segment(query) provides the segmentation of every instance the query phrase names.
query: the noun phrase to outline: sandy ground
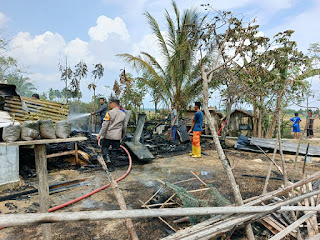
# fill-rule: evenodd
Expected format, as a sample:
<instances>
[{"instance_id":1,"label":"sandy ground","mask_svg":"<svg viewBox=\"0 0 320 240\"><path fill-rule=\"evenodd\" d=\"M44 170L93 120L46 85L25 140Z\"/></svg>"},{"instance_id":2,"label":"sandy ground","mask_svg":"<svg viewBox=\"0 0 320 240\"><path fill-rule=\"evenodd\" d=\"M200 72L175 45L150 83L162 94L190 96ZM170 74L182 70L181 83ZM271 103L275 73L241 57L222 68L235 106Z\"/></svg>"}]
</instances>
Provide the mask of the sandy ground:
<instances>
[{"instance_id":1,"label":"sandy ground","mask_svg":"<svg viewBox=\"0 0 320 240\"><path fill-rule=\"evenodd\" d=\"M119 184L129 209L139 209L141 205L139 200L146 201L152 194L155 188L159 185L157 179L165 180L171 182L192 178L190 171L197 171L202 179L216 187L223 196L233 203L233 199L227 179L215 150L205 150L209 156L204 156L200 159L193 159L186 153L172 157L164 158L157 158L151 163L142 165L134 163L131 173ZM115 220L111 221L89 221L52 224L53 239L129 239L123 220ZM268 159L261 154L231 150L225 150L233 169L234 174L243 196L245 198L261 194L264 183L263 179L244 177L240 174L266 175L269 164ZM52 207L80 196L102 186L107 183L106 174L101 170L88 170L84 171L72 170L49 172L49 182L53 183L89 177L89 179L79 186L71 188L66 191L50 195L50 203ZM80 202L60 210L57 212L66 212L100 210L110 210L119 209L111 189L106 189ZM140 239L160 239L168 234L168 228L156 218L150 219L134 220L134 224ZM32 195L21 199L0 202L0 214L18 213L39 212L38 195ZM24 226L22 227L14 227L0 230L0 239L6 240L21 239L41 239L41 226ZM313 158L311 163L307 164L306 170L309 175L320 170L320 158ZM289 176L293 174L294 155L285 155ZM268 188L269 192L281 186L282 181L272 180ZM126 171L126 167L122 167L112 174L116 179ZM188 225L178 225L171 222L176 218L166 219L174 228L179 229ZM36 186L36 179L29 179L24 182L28 186ZM300 173L303 165L300 160L298 167ZM276 161L280 164L279 155Z\"/></svg>"}]
</instances>

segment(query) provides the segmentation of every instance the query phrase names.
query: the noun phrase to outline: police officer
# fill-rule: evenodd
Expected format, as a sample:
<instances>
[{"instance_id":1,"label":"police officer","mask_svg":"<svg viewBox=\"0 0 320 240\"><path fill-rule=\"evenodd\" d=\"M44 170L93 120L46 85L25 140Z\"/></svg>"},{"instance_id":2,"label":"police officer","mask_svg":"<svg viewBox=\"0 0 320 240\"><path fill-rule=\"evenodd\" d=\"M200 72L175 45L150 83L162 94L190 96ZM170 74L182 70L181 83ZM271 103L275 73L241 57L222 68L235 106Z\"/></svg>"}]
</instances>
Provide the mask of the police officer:
<instances>
[{"instance_id":1,"label":"police officer","mask_svg":"<svg viewBox=\"0 0 320 240\"><path fill-rule=\"evenodd\" d=\"M105 98L102 97L99 99L100 103L100 109L98 111L90 113L93 115L100 115L101 121L101 125L103 122L103 120L108 110L108 107L105 102Z\"/></svg>"},{"instance_id":2,"label":"police officer","mask_svg":"<svg viewBox=\"0 0 320 240\"><path fill-rule=\"evenodd\" d=\"M125 122L126 117L125 113L120 110L119 100L113 97L111 97L109 101L111 110L107 112L103 120L102 127L97 137L98 140L101 139L102 154L107 165L109 171L111 172L115 170L115 166L114 165L116 160L117 154L116 150L120 149L120 142L125 135L126 131L126 120ZM109 148L110 144L112 147L111 154L109 154Z\"/></svg>"}]
</instances>

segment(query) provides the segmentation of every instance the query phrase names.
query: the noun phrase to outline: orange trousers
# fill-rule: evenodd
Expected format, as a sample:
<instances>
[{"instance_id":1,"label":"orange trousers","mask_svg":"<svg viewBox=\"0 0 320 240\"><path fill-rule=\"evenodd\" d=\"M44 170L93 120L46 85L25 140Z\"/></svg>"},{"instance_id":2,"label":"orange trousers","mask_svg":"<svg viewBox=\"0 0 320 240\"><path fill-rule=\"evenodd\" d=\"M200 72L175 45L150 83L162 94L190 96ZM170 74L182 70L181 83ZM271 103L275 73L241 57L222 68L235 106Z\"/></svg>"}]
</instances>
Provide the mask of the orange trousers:
<instances>
[{"instance_id":1,"label":"orange trousers","mask_svg":"<svg viewBox=\"0 0 320 240\"><path fill-rule=\"evenodd\" d=\"M201 131L193 131L193 136L192 145L195 147L200 147L200 137L202 133Z\"/></svg>"}]
</instances>

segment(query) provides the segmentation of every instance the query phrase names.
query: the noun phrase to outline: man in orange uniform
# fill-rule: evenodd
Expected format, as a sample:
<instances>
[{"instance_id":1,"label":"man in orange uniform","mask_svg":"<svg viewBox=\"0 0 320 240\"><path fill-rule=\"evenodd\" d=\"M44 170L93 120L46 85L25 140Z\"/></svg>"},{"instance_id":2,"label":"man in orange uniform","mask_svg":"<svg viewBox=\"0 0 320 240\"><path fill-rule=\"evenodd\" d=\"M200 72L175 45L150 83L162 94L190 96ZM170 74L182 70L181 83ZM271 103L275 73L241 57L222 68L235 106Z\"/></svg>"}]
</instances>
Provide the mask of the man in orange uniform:
<instances>
[{"instance_id":1,"label":"man in orange uniform","mask_svg":"<svg viewBox=\"0 0 320 240\"><path fill-rule=\"evenodd\" d=\"M199 102L195 102L195 104L194 108L196 111L196 113L193 120L192 125L189 131L189 135L193 130L192 150L192 152L190 155L195 158L200 158L201 156L200 137L202 133L203 129L202 128L203 118L203 114L201 110L200 111L201 105L201 103Z\"/></svg>"}]
</instances>

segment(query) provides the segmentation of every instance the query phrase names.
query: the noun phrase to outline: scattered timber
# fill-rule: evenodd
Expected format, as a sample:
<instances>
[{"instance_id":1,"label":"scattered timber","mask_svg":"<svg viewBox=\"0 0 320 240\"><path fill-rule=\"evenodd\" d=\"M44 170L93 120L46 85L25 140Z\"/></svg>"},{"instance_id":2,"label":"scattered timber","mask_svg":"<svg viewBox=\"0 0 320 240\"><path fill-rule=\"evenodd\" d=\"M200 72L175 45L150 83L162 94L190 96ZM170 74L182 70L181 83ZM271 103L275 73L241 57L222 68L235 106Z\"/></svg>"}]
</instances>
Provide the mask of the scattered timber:
<instances>
[{"instance_id":1,"label":"scattered timber","mask_svg":"<svg viewBox=\"0 0 320 240\"><path fill-rule=\"evenodd\" d=\"M5 99L5 104L4 109L9 113L11 117L20 122L23 122L29 120L52 119L54 123L63 120L67 119L68 114L69 110L69 105L55 102L51 101L41 100L36 100L31 98L15 96L7 96Z\"/></svg>"},{"instance_id":2,"label":"scattered timber","mask_svg":"<svg viewBox=\"0 0 320 240\"><path fill-rule=\"evenodd\" d=\"M256 175L245 174L241 174L241 176L246 177L250 177L262 179L266 179L267 178L266 176ZM281 177L269 177L270 180L282 180L283 182L283 178ZM300 180L294 180L294 182L298 182ZM289 181L292 181L290 178Z\"/></svg>"},{"instance_id":3,"label":"scattered timber","mask_svg":"<svg viewBox=\"0 0 320 240\"><path fill-rule=\"evenodd\" d=\"M63 187L72 186L79 183L86 181L89 178L82 178L84 179L73 180L71 181L54 184L49 185L49 193L51 193L55 191L53 190L59 189ZM38 191L38 189L33 189L29 190L12 194L4 196L0 196L0 202L3 201L17 198L25 195L28 195L39 192Z\"/></svg>"}]
</instances>

